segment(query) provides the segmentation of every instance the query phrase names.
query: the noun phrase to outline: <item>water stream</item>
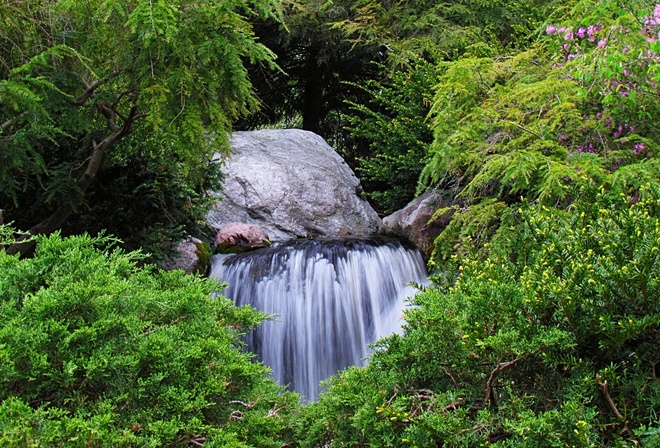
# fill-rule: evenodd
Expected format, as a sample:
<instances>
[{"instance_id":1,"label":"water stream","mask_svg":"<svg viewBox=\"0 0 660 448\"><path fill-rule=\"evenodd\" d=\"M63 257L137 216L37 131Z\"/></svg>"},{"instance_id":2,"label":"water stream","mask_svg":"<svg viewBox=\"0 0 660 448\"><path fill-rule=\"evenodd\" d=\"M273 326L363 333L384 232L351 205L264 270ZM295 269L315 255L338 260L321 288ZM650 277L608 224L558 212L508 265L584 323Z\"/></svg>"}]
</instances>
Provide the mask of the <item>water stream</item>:
<instances>
[{"instance_id":1,"label":"water stream","mask_svg":"<svg viewBox=\"0 0 660 448\"><path fill-rule=\"evenodd\" d=\"M365 239L348 239L294 240L239 255L218 255L214 257L211 275L227 283L229 287L222 293L239 305L249 304L269 314L278 315L274 320L265 322L247 337L248 349L273 370L273 376L280 384L287 385L312 402L318 398L320 381L350 365L363 365L369 352L368 346L379 338L400 330L405 298L414 295L415 291L408 283L424 283L427 275L424 262L418 251L404 246L398 240L379 237Z\"/></svg>"}]
</instances>

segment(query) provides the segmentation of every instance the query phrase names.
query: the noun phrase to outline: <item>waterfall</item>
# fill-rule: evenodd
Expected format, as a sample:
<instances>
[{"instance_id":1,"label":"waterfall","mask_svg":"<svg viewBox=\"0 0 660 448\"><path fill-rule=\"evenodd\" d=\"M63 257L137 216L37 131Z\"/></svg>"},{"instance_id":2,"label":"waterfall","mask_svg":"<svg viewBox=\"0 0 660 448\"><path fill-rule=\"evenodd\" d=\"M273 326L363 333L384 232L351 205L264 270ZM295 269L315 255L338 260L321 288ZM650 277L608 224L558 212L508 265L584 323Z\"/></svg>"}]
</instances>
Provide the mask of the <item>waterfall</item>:
<instances>
[{"instance_id":1,"label":"waterfall","mask_svg":"<svg viewBox=\"0 0 660 448\"><path fill-rule=\"evenodd\" d=\"M275 380L298 392L311 402L318 398L320 381L350 365L363 365L368 354L368 345L400 329L404 298L414 295L415 289L406 285L410 282L422 284L426 281L426 270L424 262L418 251L405 247L397 240L380 237L353 239L294 240L240 255L218 255L214 257L211 275L227 283L227 289L222 293L239 305L249 304L266 313L276 315L275 319L264 323L248 335L246 342L249 350L255 352L262 361L272 369Z\"/></svg>"}]
</instances>

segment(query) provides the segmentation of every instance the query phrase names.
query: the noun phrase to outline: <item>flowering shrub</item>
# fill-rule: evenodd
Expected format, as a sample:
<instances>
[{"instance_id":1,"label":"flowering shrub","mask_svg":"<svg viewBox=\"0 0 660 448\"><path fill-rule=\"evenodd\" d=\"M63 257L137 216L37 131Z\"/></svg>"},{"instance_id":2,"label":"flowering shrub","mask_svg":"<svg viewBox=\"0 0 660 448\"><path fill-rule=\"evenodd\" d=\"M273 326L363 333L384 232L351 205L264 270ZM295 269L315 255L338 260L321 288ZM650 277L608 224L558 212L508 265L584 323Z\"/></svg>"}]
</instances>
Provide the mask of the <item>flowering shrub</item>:
<instances>
[{"instance_id":1,"label":"flowering shrub","mask_svg":"<svg viewBox=\"0 0 660 448\"><path fill-rule=\"evenodd\" d=\"M422 172L419 188L451 188L459 191L459 203L455 206L452 221L436 242L435 261L446 261L454 250L482 244L494 235L501 218L523 196L555 207L571 204L573 187L581 183L595 183L634 196L642 182L660 177L660 140L656 124L660 119L660 97L658 90L660 59L660 5L631 1L624 9L615 1L599 2L580 0L567 12L566 6L543 27L542 36L537 45L510 57L482 58L465 58L449 65L437 87L432 111L434 135L429 161ZM436 215L444 215L448 210L443 208Z\"/></svg>"},{"instance_id":2,"label":"flowering shrub","mask_svg":"<svg viewBox=\"0 0 660 448\"><path fill-rule=\"evenodd\" d=\"M406 325L402 336L396 335L380 342L369 367L346 370L328 383L329 392L305 411L300 433L301 446L375 446L462 447L485 446L524 447L659 446L660 422L656 411L660 408L660 281L660 188L643 187L636 202L631 198L584 187L574 192L579 198L570 211L560 213L548 207L523 205L505 220L507 230L500 235L500 245L489 247L489 256L464 259L457 279L423 291L414 300L414 307L405 313Z\"/></svg>"},{"instance_id":3,"label":"flowering shrub","mask_svg":"<svg viewBox=\"0 0 660 448\"><path fill-rule=\"evenodd\" d=\"M660 4L638 11L619 9L616 2L581 2L575 12L583 19L568 21L566 26L549 25L545 32L554 38L555 50L558 45L560 50L555 64L555 68L566 68L567 74L579 82L578 94L585 99L586 111L585 120L593 120L592 127L603 134L589 136L587 145L592 153L595 147L605 151L611 148L604 144L598 144L597 139L610 138L610 146L626 149L637 157L652 157L655 153L655 143L643 141L654 134L653 123L659 113L657 100L660 62ZM579 146L577 150L585 150L586 146Z\"/></svg>"}]
</instances>

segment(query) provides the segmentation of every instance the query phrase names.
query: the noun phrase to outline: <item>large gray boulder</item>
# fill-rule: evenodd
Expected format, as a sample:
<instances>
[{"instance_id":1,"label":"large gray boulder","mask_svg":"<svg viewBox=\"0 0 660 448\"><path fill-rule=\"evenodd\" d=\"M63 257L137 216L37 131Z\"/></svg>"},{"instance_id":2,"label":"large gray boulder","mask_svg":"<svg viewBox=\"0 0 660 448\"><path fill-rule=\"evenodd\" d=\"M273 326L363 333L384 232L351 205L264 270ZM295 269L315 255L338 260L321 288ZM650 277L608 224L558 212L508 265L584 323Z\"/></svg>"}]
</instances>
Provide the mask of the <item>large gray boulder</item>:
<instances>
[{"instance_id":1,"label":"large gray boulder","mask_svg":"<svg viewBox=\"0 0 660 448\"><path fill-rule=\"evenodd\" d=\"M236 132L232 135L232 154L225 162L223 170L226 176L220 194L223 198L207 216L207 222L218 231L225 223L236 222L258 225L265 230L272 241L285 240L300 237L328 237L348 235L366 235L376 233L380 224L380 219L363 196L359 181L346 163L321 137L311 132L293 129L289 130L267 130Z\"/></svg>"},{"instance_id":2,"label":"large gray boulder","mask_svg":"<svg viewBox=\"0 0 660 448\"><path fill-rule=\"evenodd\" d=\"M405 238L417 246L425 255L429 255L433 248L433 241L447 225L453 214L451 210L431 221L431 219L437 210L452 205L438 193L431 191L423 194L409 203L405 208L399 210L384 218L378 233Z\"/></svg>"}]
</instances>

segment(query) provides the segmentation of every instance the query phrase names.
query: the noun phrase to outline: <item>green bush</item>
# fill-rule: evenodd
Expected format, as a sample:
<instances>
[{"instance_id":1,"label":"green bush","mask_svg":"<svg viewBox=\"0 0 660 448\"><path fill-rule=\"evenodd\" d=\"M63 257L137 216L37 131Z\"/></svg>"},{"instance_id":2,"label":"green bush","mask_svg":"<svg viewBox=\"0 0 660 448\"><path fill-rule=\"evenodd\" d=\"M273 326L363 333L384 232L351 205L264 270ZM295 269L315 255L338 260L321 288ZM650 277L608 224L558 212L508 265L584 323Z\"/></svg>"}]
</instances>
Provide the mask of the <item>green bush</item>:
<instances>
[{"instance_id":1,"label":"green bush","mask_svg":"<svg viewBox=\"0 0 660 448\"><path fill-rule=\"evenodd\" d=\"M392 71L389 79L383 81L369 80L362 86L354 86L369 93L370 99L369 105L350 103L353 115L346 116L352 138L365 142L365 146L369 148L363 156L358 157L357 173L369 195L379 209L388 214L402 208L415 197L418 177L426 161L429 146L433 137L429 124L424 118L428 113L433 95L432 87L437 81L439 69L433 64L418 57L411 64L410 68L405 70Z\"/></svg>"},{"instance_id":2,"label":"green bush","mask_svg":"<svg viewBox=\"0 0 660 448\"><path fill-rule=\"evenodd\" d=\"M474 256L462 261L454 280L438 283L419 294L406 314L405 332L380 341L369 367L348 369L328 382L328 392L306 410L299 431L303 446L490 446L532 447L545 446L660 446L660 370L660 188L643 188L639 197L615 196L585 188L574 193L580 198L570 210L562 212L539 205L523 205L505 220L485 259Z\"/></svg>"},{"instance_id":3,"label":"green bush","mask_svg":"<svg viewBox=\"0 0 660 448\"><path fill-rule=\"evenodd\" d=\"M435 261L446 261L455 250L465 250L464 241L480 246L489 239L510 207L516 208L521 196L553 206L563 206L573 201L572 188L585 176L592 181L632 195L644 181L657 179L659 172L657 130L654 124L660 112L657 91L660 63L658 35L660 28L660 8L645 0L627 2L579 0L558 5L538 32L543 36L537 43L510 57L487 57L467 56L449 64L438 82L431 115L434 137L427 163L421 174L420 188L456 188L460 193L453 220L437 241ZM488 218L473 207L490 208Z\"/></svg>"},{"instance_id":4,"label":"green bush","mask_svg":"<svg viewBox=\"0 0 660 448\"><path fill-rule=\"evenodd\" d=\"M267 375L267 368L253 361L251 354L242 352L240 336L264 319L264 315L248 307L235 307L224 297L210 298L222 285L180 271L164 272L149 266L140 269L136 263L144 256L112 248L112 239L83 236L64 239L56 235L39 239L34 259L23 259L0 252L0 318L4 322L0 332L0 444L4 446L171 446L205 442L204 446L279 446L283 443L291 410L297 407L297 396L283 392Z\"/></svg>"}]
</instances>

